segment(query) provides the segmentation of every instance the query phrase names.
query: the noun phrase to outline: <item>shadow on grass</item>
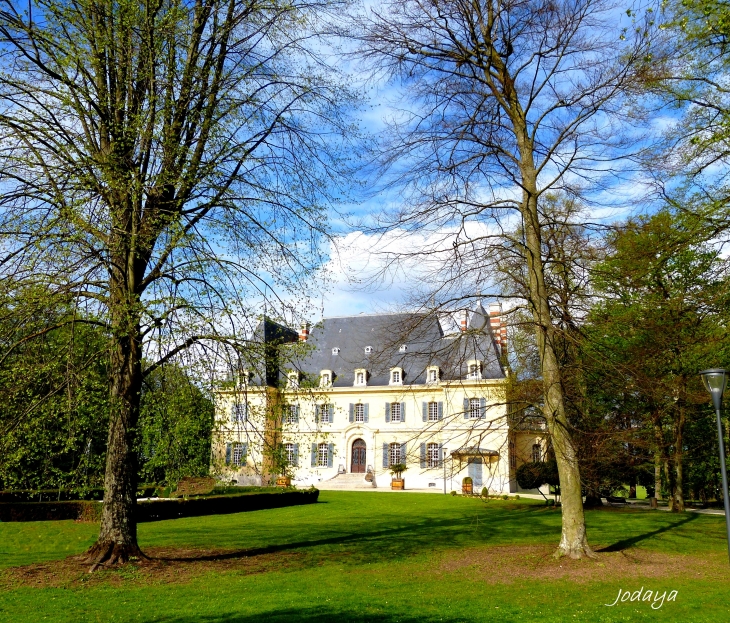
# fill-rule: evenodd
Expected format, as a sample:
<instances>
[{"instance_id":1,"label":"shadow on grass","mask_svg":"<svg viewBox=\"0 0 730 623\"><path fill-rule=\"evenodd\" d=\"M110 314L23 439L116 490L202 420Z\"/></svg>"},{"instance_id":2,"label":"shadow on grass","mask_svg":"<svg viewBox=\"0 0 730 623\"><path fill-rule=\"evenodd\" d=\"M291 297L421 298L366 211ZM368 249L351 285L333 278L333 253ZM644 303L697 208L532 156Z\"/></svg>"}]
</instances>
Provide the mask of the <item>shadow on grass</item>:
<instances>
[{"instance_id":1,"label":"shadow on grass","mask_svg":"<svg viewBox=\"0 0 730 623\"><path fill-rule=\"evenodd\" d=\"M294 621L305 623L346 623L350 622L389 623L434 623L438 621L444 623L461 623L468 620L463 618L457 618L429 617L421 615L415 616L405 616L401 613L367 613L349 610L317 607L300 609L292 608L246 615L235 613L224 613L213 615L196 615L177 617L154 618L154 621L160 623L259 623L265 619L267 623L290 623Z\"/></svg>"},{"instance_id":2,"label":"shadow on grass","mask_svg":"<svg viewBox=\"0 0 730 623\"><path fill-rule=\"evenodd\" d=\"M301 550L309 550L325 547L318 553L328 558L346 556L352 562L368 559L385 556L391 558L408 556L418 552L474 545L477 538L483 544L502 544L505 531L513 538L520 535L525 539L537 529L541 528L559 533L559 525L546 526L542 524L543 517L536 514L527 525L516 526L512 515L491 515L475 525L475 519L470 516L454 519L432 520L376 530L356 530L335 536L329 536L268 545L260 547L244 548L206 554L179 557L170 555L152 556L153 559L164 561L191 562L219 561ZM347 551L327 549L327 546L344 546L352 546ZM532 509L524 509L526 514L533 514Z\"/></svg>"},{"instance_id":3,"label":"shadow on grass","mask_svg":"<svg viewBox=\"0 0 730 623\"><path fill-rule=\"evenodd\" d=\"M694 513L688 513L685 517L678 521L673 522L655 530L641 534L626 539L625 538L597 551L606 552L618 552L632 547L645 540L658 535L675 529L698 518L698 515Z\"/></svg>"}]
</instances>

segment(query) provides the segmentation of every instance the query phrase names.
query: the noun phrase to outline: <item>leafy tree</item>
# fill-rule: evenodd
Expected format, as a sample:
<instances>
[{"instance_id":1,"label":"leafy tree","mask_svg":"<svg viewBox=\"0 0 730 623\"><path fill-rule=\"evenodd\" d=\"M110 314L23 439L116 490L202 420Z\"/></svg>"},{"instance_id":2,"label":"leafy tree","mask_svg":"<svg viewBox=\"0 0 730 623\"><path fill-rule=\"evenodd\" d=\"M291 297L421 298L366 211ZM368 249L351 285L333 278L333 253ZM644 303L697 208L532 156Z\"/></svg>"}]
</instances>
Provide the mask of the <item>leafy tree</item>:
<instances>
[{"instance_id":1,"label":"leafy tree","mask_svg":"<svg viewBox=\"0 0 730 623\"><path fill-rule=\"evenodd\" d=\"M0 98L0 170L3 185L0 214L4 259L2 275L19 285L42 284L50 296L72 301L108 334L110 388L104 507L98 540L86 554L91 565L118 563L140 554L134 516L138 456L136 449L143 379L190 348L199 357L224 354L250 335L247 297L266 295L272 305L278 301L267 285L297 293L296 283L319 265L329 210L340 190L337 184L345 170L338 140L347 129L342 112L353 102L315 51L313 27L330 4L305 0L261 2L230 0L81 0L76 2L37 0L26 3L3 0L0 4Z\"/></svg>"},{"instance_id":2,"label":"leafy tree","mask_svg":"<svg viewBox=\"0 0 730 623\"><path fill-rule=\"evenodd\" d=\"M435 297L452 307L488 285L493 262L508 226L505 217L515 216L521 224L522 237L511 241L525 267L525 302L535 334L544 397L543 412L552 439L561 478L563 521L561 540L556 553L577 558L593 555L586 538L579 467L567 417L559 352L560 340L552 309L542 245L545 229L540 203L544 194L561 190L576 193L583 173L595 180L596 171L616 163L622 147L620 127L628 118L622 115L622 94L634 88L645 67L647 46L652 29L648 22L623 39L616 25L616 5L598 0L581 0L557 3L550 0L468 1L458 0L430 3L396 0L359 15L347 33L359 40L359 55L369 63L374 74L390 77L408 103L388 129L381 162L409 202L382 225L396 235L418 231L427 240L422 251L410 249L386 253L389 265L418 258L423 301Z\"/></svg>"}]
</instances>

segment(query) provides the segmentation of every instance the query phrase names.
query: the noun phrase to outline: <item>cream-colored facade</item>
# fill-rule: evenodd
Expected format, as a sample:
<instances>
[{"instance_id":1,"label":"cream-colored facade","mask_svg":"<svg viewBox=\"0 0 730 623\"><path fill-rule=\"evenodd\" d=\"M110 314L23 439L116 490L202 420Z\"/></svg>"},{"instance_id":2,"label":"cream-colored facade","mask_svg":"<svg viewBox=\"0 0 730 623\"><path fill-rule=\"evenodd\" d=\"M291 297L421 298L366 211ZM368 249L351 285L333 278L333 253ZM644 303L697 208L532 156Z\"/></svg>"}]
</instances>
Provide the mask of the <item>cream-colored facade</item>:
<instances>
[{"instance_id":1,"label":"cream-colored facade","mask_svg":"<svg viewBox=\"0 0 730 623\"><path fill-rule=\"evenodd\" d=\"M404 462L408 470L403 474L406 489L461 490L462 478L472 476L475 492L487 488L490 493L519 492L515 478L515 467L545 451L542 431L512 430L508 410L506 374L498 378L480 378L483 362L477 359L464 362L464 378L442 378L442 370L436 365L424 366L415 373L393 364L377 384L371 384L373 376L365 363L349 365L350 383L330 367L319 369L305 381L301 370L285 368L279 376L286 380L276 387L244 383L218 394L214 458L214 469L221 479L244 485L266 483L278 472L285 471L297 487L336 482L346 474L361 474L363 486L391 487L391 465ZM266 449L277 448L279 461L273 466ZM330 345L335 363L340 351Z\"/></svg>"}]
</instances>

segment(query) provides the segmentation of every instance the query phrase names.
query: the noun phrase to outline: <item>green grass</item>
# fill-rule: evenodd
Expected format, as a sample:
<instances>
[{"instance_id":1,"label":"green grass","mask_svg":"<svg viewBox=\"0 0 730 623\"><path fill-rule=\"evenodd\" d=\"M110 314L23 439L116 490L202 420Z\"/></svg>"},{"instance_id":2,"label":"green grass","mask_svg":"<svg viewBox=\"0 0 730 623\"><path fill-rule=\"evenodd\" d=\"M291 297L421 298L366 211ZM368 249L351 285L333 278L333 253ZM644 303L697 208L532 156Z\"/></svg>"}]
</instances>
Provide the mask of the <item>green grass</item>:
<instances>
[{"instance_id":1,"label":"green grass","mask_svg":"<svg viewBox=\"0 0 730 623\"><path fill-rule=\"evenodd\" d=\"M592 622L649 621L730 622L730 573L723 568L710 579L679 571L662 579L603 577L582 583L552 578L518 578L509 583L484 581L492 570L473 566L450 571L439 566L466 549L511 545L556 545L560 532L560 513L533 502L489 501L431 494L323 492L317 505L140 524L139 538L142 548L156 546L221 549L256 549L255 553L278 554L274 563L250 575L239 569L203 571L184 580L167 579L139 580L134 566L109 574L114 581L75 582L62 588L37 588L27 585L0 593L0 621L163 621L167 623L212 623L362 621L418 623L469 621L588 621ZM723 517L659 512L587 512L590 542L630 553L633 549L670 554L687 554L716 562L727 549ZM55 560L82 551L95 540L96 526L68 522L0 523L0 567L8 567ZM648 604L627 603L608 608L620 589L633 591L641 589L678 591L677 600L653 611ZM509 576L509 568L498 573Z\"/></svg>"}]
</instances>

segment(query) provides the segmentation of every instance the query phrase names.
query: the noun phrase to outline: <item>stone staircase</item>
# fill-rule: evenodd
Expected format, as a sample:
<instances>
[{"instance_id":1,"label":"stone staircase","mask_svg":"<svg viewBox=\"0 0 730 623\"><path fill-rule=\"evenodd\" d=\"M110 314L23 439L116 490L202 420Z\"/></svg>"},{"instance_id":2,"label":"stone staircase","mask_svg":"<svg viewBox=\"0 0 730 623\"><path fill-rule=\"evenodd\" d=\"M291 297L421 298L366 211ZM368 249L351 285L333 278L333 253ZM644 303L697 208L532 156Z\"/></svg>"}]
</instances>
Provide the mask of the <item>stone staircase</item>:
<instances>
[{"instance_id":1,"label":"stone staircase","mask_svg":"<svg viewBox=\"0 0 730 623\"><path fill-rule=\"evenodd\" d=\"M365 480L365 474L346 474L339 474L329 480L323 481L315 485L319 490L345 490L368 489L372 489L377 486L374 481L372 483Z\"/></svg>"}]
</instances>

